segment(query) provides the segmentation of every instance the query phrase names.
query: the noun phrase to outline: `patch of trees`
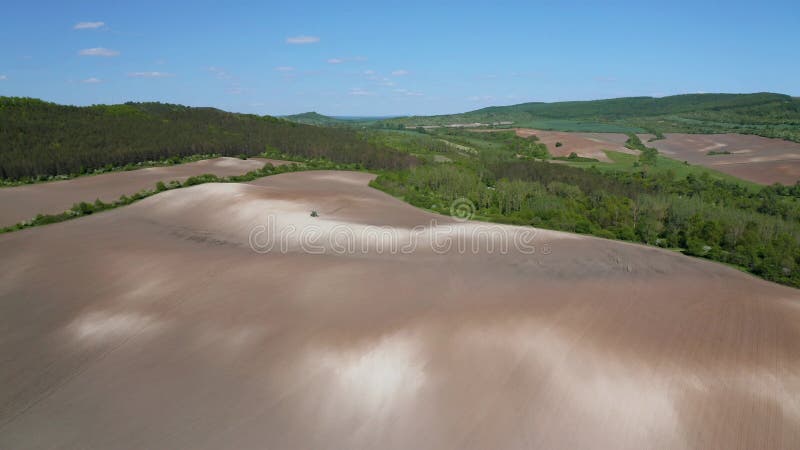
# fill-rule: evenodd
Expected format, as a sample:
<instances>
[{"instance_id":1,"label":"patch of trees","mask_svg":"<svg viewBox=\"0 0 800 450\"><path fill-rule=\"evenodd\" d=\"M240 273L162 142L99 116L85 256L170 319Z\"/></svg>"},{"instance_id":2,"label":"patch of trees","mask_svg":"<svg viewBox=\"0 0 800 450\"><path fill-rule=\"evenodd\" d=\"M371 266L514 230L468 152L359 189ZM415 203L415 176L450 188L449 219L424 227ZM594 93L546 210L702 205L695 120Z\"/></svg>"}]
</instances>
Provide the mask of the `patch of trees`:
<instances>
[{"instance_id":1,"label":"patch of trees","mask_svg":"<svg viewBox=\"0 0 800 450\"><path fill-rule=\"evenodd\" d=\"M499 131L483 133L482 138L487 141L496 143L502 146L506 151L510 151L516 155L532 158L541 159L549 159L550 155L545 144L539 142L537 136L532 136L528 138L519 137L514 131Z\"/></svg>"},{"instance_id":2,"label":"patch of trees","mask_svg":"<svg viewBox=\"0 0 800 450\"><path fill-rule=\"evenodd\" d=\"M447 143L425 133L405 131L368 130L359 131L359 136L377 146L385 146L402 151L406 153L450 153L454 150Z\"/></svg>"},{"instance_id":3,"label":"patch of trees","mask_svg":"<svg viewBox=\"0 0 800 450\"><path fill-rule=\"evenodd\" d=\"M640 152L639 158L639 162L641 165L650 166L655 165L657 161L658 150L652 147L648 147L642 143L639 137L633 133L629 133L625 144L626 148L637 150Z\"/></svg>"},{"instance_id":4,"label":"patch of trees","mask_svg":"<svg viewBox=\"0 0 800 450\"><path fill-rule=\"evenodd\" d=\"M436 134L444 137L449 141L469 147L477 147L481 149L481 157L486 157L489 152L493 156L510 157L520 157L540 159L549 159L550 155L545 144L541 143L537 136L523 137L518 136L515 131L474 132L456 129L436 130Z\"/></svg>"},{"instance_id":5,"label":"patch of trees","mask_svg":"<svg viewBox=\"0 0 800 450\"><path fill-rule=\"evenodd\" d=\"M448 165L425 165L406 171L384 173L374 182L375 186L405 199L415 205L447 214L449 202L462 197L468 198L476 205L478 216L495 221L561 230L642 243L667 248L677 248L688 254L738 266L769 280L800 287L800 183L790 187L777 185L751 191L736 183L712 179L708 176L677 178L668 173L626 172L603 172L535 161L506 161L480 168L468 164Z\"/></svg>"},{"instance_id":6,"label":"patch of trees","mask_svg":"<svg viewBox=\"0 0 800 450\"><path fill-rule=\"evenodd\" d=\"M574 162L599 162L597 158L583 157L579 156L576 152L572 152L566 157L553 157L554 160L560 160Z\"/></svg>"},{"instance_id":7,"label":"patch of trees","mask_svg":"<svg viewBox=\"0 0 800 450\"><path fill-rule=\"evenodd\" d=\"M303 125L272 117L230 113L211 108L199 108L157 103L128 103L120 105L98 105L87 107L64 106L28 98L0 97L0 179L12 180L88 173L103 167L118 167L145 161L156 161L169 158L212 153L228 156L254 156L269 150L305 158L324 158L334 162L347 164L358 163L368 168L393 169L405 168L418 163L413 156L360 139L352 130Z\"/></svg>"}]
</instances>

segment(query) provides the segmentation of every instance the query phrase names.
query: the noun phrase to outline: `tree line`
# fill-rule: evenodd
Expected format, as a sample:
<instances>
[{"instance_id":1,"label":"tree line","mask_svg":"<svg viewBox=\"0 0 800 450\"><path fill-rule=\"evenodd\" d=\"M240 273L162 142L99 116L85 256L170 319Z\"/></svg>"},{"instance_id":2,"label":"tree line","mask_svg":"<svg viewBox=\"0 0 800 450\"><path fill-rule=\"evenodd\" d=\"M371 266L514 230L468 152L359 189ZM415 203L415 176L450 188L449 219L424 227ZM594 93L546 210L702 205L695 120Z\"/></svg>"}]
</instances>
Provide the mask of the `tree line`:
<instances>
[{"instance_id":1,"label":"tree line","mask_svg":"<svg viewBox=\"0 0 800 450\"><path fill-rule=\"evenodd\" d=\"M199 108L157 103L129 103L118 105L98 105L86 107L65 106L28 98L0 97L0 179L17 180L84 173L108 166L116 167L138 162L213 153L228 156L244 155L253 157L266 151L278 152L305 158L324 158L343 164L358 163L373 169L398 169L416 164L416 159L411 155L361 139L352 130L317 127L293 123L273 117L230 113L212 108Z\"/></svg>"}]
</instances>

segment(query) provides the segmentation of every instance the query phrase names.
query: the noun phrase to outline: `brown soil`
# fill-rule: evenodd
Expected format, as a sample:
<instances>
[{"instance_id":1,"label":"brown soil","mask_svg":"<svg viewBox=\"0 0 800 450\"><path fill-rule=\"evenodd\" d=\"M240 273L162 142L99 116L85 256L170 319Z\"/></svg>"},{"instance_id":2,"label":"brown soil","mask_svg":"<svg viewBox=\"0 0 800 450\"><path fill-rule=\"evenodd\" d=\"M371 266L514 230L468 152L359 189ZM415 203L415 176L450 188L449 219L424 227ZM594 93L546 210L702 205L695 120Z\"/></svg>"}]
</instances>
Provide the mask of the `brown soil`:
<instances>
[{"instance_id":1,"label":"brown soil","mask_svg":"<svg viewBox=\"0 0 800 450\"><path fill-rule=\"evenodd\" d=\"M250 230L275 218L275 231L312 226L323 236L341 225L357 231L369 225L394 225L400 234L436 219L445 238L479 226L425 213L366 186L369 174L341 172L303 172L268 177L249 184L208 184L162 193L127 207L63 223L0 235L0 448L255 448L799 448L800 440L800 291L772 284L718 264L642 246L542 230L535 235L536 252L436 252L426 246L408 254L381 254L374 246L359 254L312 254L299 251L294 240L281 252L256 253L248 247ZM528 229L499 225L504 232L516 237Z\"/></svg>"},{"instance_id":2,"label":"brown soil","mask_svg":"<svg viewBox=\"0 0 800 450\"><path fill-rule=\"evenodd\" d=\"M573 152L582 157L593 158L606 162L611 162L603 150L609 150L627 153L636 153L624 146L627 136L619 133L587 133L552 131L548 131L523 128L518 128L514 130L518 136L523 137L537 136L540 142L545 143L550 154L557 157L568 156ZM470 130L492 132L497 130ZM556 142L560 142L562 146L556 148Z\"/></svg>"},{"instance_id":3,"label":"brown soil","mask_svg":"<svg viewBox=\"0 0 800 450\"><path fill-rule=\"evenodd\" d=\"M800 143L751 135L729 134L712 134L708 135L692 134L667 133L665 139L648 142L652 135L643 134L639 136L645 144L656 148L665 156L682 161L705 166L746 180L762 184L770 184L778 182L787 185L794 185L800 178ZM619 133L590 133L547 131L522 128L516 128L517 135L524 137L535 135L546 145L552 156L569 156L573 151L580 156L593 158L603 161L610 161L602 150L609 150L630 153L637 153L624 147L627 136ZM707 155L711 151L730 151L731 155ZM556 142L562 142L562 147L555 147ZM496 131L494 130L472 130L476 131Z\"/></svg>"},{"instance_id":4,"label":"brown soil","mask_svg":"<svg viewBox=\"0 0 800 450\"><path fill-rule=\"evenodd\" d=\"M749 135L725 134L698 135L694 134L670 134L665 135L666 139L650 142L649 145L656 148L666 156L693 164L701 165L751 181L763 184L771 184L777 182L787 185L792 185L800 179L800 143ZM708 155L708 151L730 151L730 155Z\"/></svg>"},{"instance_id":5,"label":"brown soil","mask_svg":"<svg viewBox=\"0 0 800 450\"><path fill-rule=\"evenodd\" d=\"M61 181L5 188L0 188L0 227L11 225L34 218L37 214L57 214L71 208L73 204L83 201L93 202L97 199L108 202L116 200L123 195L130 195L145 189L152 189L158 181L168 182L172 180L182 181L191 176L210 173L219 176L240 175L261 168L267 162L277 165L287 164L286 161L271 160L260 158L243 159L222 157L213 159L172 166L148 168L124 172L116 172Z\"/></svg>"}]
</instances>

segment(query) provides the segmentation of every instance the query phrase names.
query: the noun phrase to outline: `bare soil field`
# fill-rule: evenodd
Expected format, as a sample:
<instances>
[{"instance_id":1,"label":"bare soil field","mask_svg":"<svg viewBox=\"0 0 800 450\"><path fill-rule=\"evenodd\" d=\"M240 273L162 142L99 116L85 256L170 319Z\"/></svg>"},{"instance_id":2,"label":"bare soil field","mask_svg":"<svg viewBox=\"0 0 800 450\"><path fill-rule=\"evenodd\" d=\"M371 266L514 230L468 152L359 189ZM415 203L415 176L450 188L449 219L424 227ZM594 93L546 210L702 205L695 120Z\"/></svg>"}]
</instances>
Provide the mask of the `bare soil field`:
<instances>
[{"instance_id":1,"label":"bare soil field","mask_svg":"<svg viewBox=\"0 0 800 450\"><path fill-rule=\"evenodd\" d=\"M658 149L664 155L675 159L712 168L756 183L767 184L778 182L787 185L792 185L800 179L800 143L749 135L731 134L719 134L703 135L668 133L663 140L654 141L647 144ZM732 154L708 155L709 151L728 151Z\"/></svg>"},{"instance_id":2,"label":"bare soil field","mask_svg":"<svg viewBox=\"0 0 800 450\"><path fill-rule=\"evenodd\" d=\"M548 150L552 156L565 157L574 151L578 156L598 159L599 161L610 162L603 150L609 150L627 153L636 153L624 146L627 136L620 133L593 133L550 131L522 128L513 129L519 137L537 136L542 143L546 144ZM556 148L556 142L560 142L562 146ZM490 132L496 130L485 130Z\"/></svg>"},{"instance_id":3,"label":"bare soil field","mask_svg":"<svg viewBox=\"0 0 800 450\"><path fill-rule=\"evenodd\" d=\"M665 139L648 142L652 135L644 134L638 135L646 145L657 148L663 155L674 159L708 167L755 183L770 184L777 182L787 185L792 185L800 179L800 143L749 135L733 134L712 134L708 135L692 134L666 133ZM518 136L525 137L536 135L540 141L546 144L552 156L567 156L574 151L579 156L594 158L606 162L610 161L602 150L609 150L633 154L635 151L625 148L626 135L619 133L590 133L547 131L522 128L515 129ZM728 151L732 154L708 155L709 151ZM556 142L562 142L562 147L555 147Z\"/></svg>"},{"instance_id":4,"label":"bare soil field","mask_svg":"<svg viewBox=\"0 0 800 450\"><path fill-rule=\"evenodd\" d=\"M39 214L57 214L71 208L73 204L83 201L92 202L98 199L108 202L118 199L121 195L130 195L145 189L152 189L158 181L168 182L172 180L182 181L189 177L208 173L223 176L239 175L261 168L267 161L277 166L289 162L259 158L252 158L245 160L228 157L222 157L213 159L171 166L147 168L122 172L115 172L60 181L4 188L0 188L0 227L12 225L32 218Z\"/></svg>"},{"instance_id":5,"label":"bare soil field","mask_svg":"<svg viewBox=\"0 0 800 450\"><path fill-rule=\"evenodd\" d=\"M0 235L0 448L163 449L362 448L409 449L476 448L800 448L800 291L761 280L724 266L654 248L545 230L504 253L487 243L529 237L530 228L462 222L424 212L367 186L371 174L322 171L277 175L246 184L206 184L162 193L129 206L66 222ZM411 251L387 252L394 235L405 239L420 234L420 245ZM361 251L346 251L349 240L324 239L351 233ZM489 226L500 234L482 242L479 231ZM291 231L309 230L320 239L305 239ZM374 230L392 231L371 239Z\"/></svg>"}]
</instances>

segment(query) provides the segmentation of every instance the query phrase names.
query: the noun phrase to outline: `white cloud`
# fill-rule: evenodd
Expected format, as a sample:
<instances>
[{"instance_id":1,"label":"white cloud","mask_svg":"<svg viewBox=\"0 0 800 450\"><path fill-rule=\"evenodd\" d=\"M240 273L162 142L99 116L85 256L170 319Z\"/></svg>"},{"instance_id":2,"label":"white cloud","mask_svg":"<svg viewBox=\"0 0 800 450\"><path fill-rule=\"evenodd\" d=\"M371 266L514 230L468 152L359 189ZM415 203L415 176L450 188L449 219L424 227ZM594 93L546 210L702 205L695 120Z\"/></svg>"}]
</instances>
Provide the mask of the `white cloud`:
<instances>
[{"instance_id":1,"label":"white cloud","mask_svg":"<svg viewBox=\"0 0 800 450\"><path fill-rule=\"evenodd\" d=\"M402 94L406 96L424 96L424 94L419 92L414 91L410 91L406 89L394 89L393 91L397 93Z\"/></svg>"},{"instance_id":2,"label":"white cloud","mask_svg":"<svg viewBox=\"0 0 800 450\"><path fill-rule=\"evenodd\" d=\"M299 36L290 37L286 38L286 43L291 44L311 44L319 42L321 38L314 36L308 36L303 35Z\"/></svg>"},{"instance_id":3,"label":"white cloud","mask_svg":"<svg viewBox=\"0 0 800 450\"><path fill-rule=\"evenodd\" d=\"M97 84L102 82L102 80L98 78L94 77L90 77L81 81L82 83L91 84Z\"/></svg>"},{"instance_id":4,"label":"white cloud","mask_svg":"<svg viewBox=\"0 0 800 450\"><path fill-rule=\"evenodd\" d=\"M96 29L104 26L106 24L105 23L101 21L96 21L98 22L80 22L74 25L73 29L77 30L90 29Z\"/></svg>"},{"instance_id":5,"label":"white cloud","mask_svg":"<svg viewBox=\"0 0 800 450\"><path fill-rule=\"evenodd\" d=\"M216 77L216 78L224 80L226 79L230 79L233 77L228 72L221 68L213 66L212 66L208 68L208 71L213 73Z\"/></svg>"},{"instance_id":6,"label":"white cloud","mask_svg":"<svg viewBox=\"0 0 800 450\"><path fill-rule=\"evenodd\" d=\"M148 72L134 72L128 73L128 77L135 78L163 78L175 76L173 74L169 73L153 71Z\"/></svg>"},{"instance_id":7,"label":"white cloud","mask_svg":"<svg viewBox=\"0 0 800 450\"><path fill-rule=\"evenodd\" d=\"M349 95L360 96L367 96L374 95L374 93L369 91L367 91L361 88L351 88L349 92Z\"/></svg>"},{"instance_id":8,"label":"white cloud","mask_svg":"<svg viewBox=\"0 0 800 450\"><path fill-rule=\"evenodd\" d=\"M291 72L295 70L295 68L290 66L279 66L275 68L276 71L283 72Z\"/></svg>"},{"instance_id":9,"label":"white cloud","mask_svg":"<svg viewBox=\"0 0 800 450\"><path fill-rule=\"evenodd\" d=\"M614 82L618 80L614 77L604 76L597 76L599 77L595 77L595 81L602 82Z\"/></svg>"},{"instance_id":10,"label":"white cloud","mask_svg":"<svg viewBox=\"0 0 800 450\"><path fill-rule=\"evenodd\" d=\"M80 50L78 54L82 56L95 56L108 57L112 57L120 55L119 51L99 47L97 48L92 48Z\"/></svg>"},{"instance_id":11,"label":"white cloud","mask_svg":"<svg viewBox=\"0 0 800 450\"><path fill-rule=\"evenodd\" d=\"M368 70L364 72L364 78L369 81L373 84L377 86L391 87L396 86L396 82L392 78L379 75L378 73L372 70Z\"/></svg>"},{"instance_id":12,"label":"white cloud","mask_svg":"<svg viewBox=\"0 0 800 450\"><path fill-rule=\"evenodd\" d=\"M406 70L402 69L398 69L391 72L391 75L396 76L404 76L409 74L410 72Z\"/></svg>"},{"instance_id":13,"label":"white cloud","mask_svg":"<svg viewBox=\"0 0 800 450\"><path fill-rule=\"evenodd\" d=\"M361 56L355 56L353 57L343 57L331 58L327 60L328 63L333 64L339 64L347 62L361 62L366 61L369 59L368 58Z\"/></svg>"},{"instance_id":14,"label":"white cloud","mask_svg":"<svg viewBox=\"0 0 800 450\"><path fill-rule=\"evenodd\" d=\"M8 80L8 77L6 75L0 74L0 81L7 80Z\"/></svg>"}]
</instances>

